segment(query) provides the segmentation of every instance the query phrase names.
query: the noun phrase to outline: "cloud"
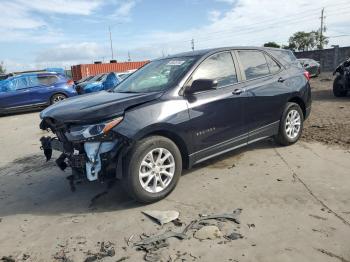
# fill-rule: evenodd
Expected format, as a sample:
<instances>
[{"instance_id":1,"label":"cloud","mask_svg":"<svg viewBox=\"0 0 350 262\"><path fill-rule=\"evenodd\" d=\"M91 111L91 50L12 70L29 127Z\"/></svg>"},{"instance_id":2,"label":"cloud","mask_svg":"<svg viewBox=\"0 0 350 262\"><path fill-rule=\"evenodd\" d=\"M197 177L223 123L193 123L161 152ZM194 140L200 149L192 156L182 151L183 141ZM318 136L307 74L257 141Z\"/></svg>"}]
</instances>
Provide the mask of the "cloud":
<instances>
[{"instance_id":1,"label":"cloud","mask_svg":"<svg viewBox=\"0 0 350 262\"><path fill-rule=\"evenodd\" d=\"M136 1L130 0L129 1L123 2L121 3L115 13L116 16L121 16L125 17L130 15L131 10L135 7L136 3Z\"/></svg>"},{"instance_id":2,"label":"cloud","mask_svg":"<svg viewBox=\"0 0 350 262\"><path fill-rule=\"evenodd\" d=\"M214 22L218 21L221 15L221 12L217 10L211 10L213 11L209 11L208 16L210 22Z\"/></svg>"},{"instance_id":3,"label":"cloud","mask_svg":"<svg viewBox=\"0 0 350 262\"><path fill-rule=\"evenodd\" d=\"M76 0L14 0L1 3L0 30L1 37L0 42L21 42L44 43L53 43L65 40L62 31L58 28L52 28L45 18L51 14L78 15L89 15L100 6L104 3L102 1L92 0L88 1Z\"/></svg>"},{"instance_id":4,"label":"cloud","mask_svg":"<svg viewBox=\"0 0 350 262\"><path fill-rule=\"evenodd\" d=\"M92 0L87 1L79 0L49 0L51 1L43 0L17 0L16 2L25 7L29 10L33 11L37 11L45 13L73 14L80 15L89 15L98 7L103 3L102 1Z\"/></svg>"},{"instance_id":5,"label":"cloud","mask_svg":"<svg viewBox=\"0 0 350 262\"><path fill-rule=\"evenodd\" d=\"M70 44L62 44L45 50L40 52L36 58L36 62L66 62L79 61L86 62L86 61L90 62L93 60L100 60L107 55L107 48L100 45L100 44L92 42L82 42L84 43Z\"/></svg>"},{"instance_id":6,"label":"cloud","mask_svg":"<svg viewBox=\"0 0 350 262\"><path fill-rule=\"evenodd\" d=\"M131 17L130 17L132 9L135 7L138 1L139 0L126 0L122 1L116 1L115 0L114 5L116 9L109 17L110 19L125 22L129 22L131 21Z\"/></svg>"},{"instance_id":7,"label":"cloud","mask_svg":"<svg viewBox=\"0 0 350 262\"><path fill-rule=\"evenodd\" d=\"M337 34L337 31L345 30L344 25L350 22L345 10L343 16L339 8L350 8L350 3L343 0L338 0L331 3L327 0L291 0L287 1L273 0L239 0L235 1L225 1L235 4L225 12L220 13L216 11L209 12L210 23L199 27L176 32L162 31L147 32L140 37L138 36L130 37L128 47L131 48L152 47L158 50L166 50L166 52L173 53L184 51L190 51L190 42L192 38L195 40L195 48L199 49L223 46L251 45L260 46L269 41L275 41L280 44L286 44L290 35L297 31L306 31L317 30L320 25L320 21L319 16L323 7L326 7L326 24L328 28L327 35L331 36ZM335 42L339 43L340 39L331 38L329 46ZM340 43L350 43L349 38Z\"/></svg>"}]
</instances>

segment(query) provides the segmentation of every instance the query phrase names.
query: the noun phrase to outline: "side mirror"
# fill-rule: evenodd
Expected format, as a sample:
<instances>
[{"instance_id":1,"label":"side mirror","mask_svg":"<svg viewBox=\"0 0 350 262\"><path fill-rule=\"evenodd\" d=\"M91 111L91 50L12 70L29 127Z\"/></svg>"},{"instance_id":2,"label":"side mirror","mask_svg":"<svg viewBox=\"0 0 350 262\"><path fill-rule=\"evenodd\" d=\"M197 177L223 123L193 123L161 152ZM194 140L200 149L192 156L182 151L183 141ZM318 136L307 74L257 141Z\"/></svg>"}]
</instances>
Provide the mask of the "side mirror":
<instances>
[{"instance_id":1,"label":"side mirror","mask_svg":"<svg viewBox=\"0 0 350 262\"><path fill-rule=\"evenodd\" d=\"M191 87L187 88L186 93L187 94L192 94L200 92L212 90L216 88L218 84L217 80L207 79L198 79L193 81Z\"/></svg>"}]
</instances>

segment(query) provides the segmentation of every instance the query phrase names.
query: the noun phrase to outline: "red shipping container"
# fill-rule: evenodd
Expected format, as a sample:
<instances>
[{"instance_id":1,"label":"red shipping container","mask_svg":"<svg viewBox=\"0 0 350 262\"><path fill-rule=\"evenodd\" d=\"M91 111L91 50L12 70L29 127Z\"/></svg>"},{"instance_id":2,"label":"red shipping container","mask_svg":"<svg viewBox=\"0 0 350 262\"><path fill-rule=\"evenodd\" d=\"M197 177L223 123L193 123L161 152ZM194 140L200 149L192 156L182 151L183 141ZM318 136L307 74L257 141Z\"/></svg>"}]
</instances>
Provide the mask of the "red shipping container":
<instances>
[{"instance_id":1,"label":"red shipping container","mask_svg":"<svg viewBox=\"0 0 350 262\"><path fill-rule=\"evenodd\" d=\"M91 75L95 75L103 73L114 72L120 73L125 72L131 70L137 70L137 69L150 62L148 61L138 61L136 62L124 62L112 63L90 64L83 64L71 66L72 78L75 81L80 80L80 79Z\"/></svg>"}]
</instances>

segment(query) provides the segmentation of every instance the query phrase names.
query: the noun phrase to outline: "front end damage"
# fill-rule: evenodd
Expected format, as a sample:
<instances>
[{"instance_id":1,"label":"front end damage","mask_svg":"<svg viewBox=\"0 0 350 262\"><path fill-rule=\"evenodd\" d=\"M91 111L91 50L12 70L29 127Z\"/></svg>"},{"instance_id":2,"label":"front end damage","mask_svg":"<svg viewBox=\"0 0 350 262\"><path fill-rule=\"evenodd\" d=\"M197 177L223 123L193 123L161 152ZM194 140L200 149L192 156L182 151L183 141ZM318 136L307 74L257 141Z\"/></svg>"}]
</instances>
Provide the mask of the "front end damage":
<instances>
[{"instance_id":1,"label":"front end damage","mask_svg":"<svg viewBox=\"0 0 350 262\"><path fill-rule=\"evenodd\" d=\"M72 123L60 123L50 118L44 118L39 126L43 130L50 130L54 133L55 137L45 136L40 139L41 143L41 149L44 151L47 161L51 159L53 150L61 153L56 162L57 166L63 171L70 166L73 172L69 179L72 183L73 180L104 181L108 179L118 178L122 178L122 158L125 154L127 147L128 149L129 142L127 138L111 130L122 121L123 117L119 117L112 120L97 124L83 125Z\"/></svg>"}]
</instances>

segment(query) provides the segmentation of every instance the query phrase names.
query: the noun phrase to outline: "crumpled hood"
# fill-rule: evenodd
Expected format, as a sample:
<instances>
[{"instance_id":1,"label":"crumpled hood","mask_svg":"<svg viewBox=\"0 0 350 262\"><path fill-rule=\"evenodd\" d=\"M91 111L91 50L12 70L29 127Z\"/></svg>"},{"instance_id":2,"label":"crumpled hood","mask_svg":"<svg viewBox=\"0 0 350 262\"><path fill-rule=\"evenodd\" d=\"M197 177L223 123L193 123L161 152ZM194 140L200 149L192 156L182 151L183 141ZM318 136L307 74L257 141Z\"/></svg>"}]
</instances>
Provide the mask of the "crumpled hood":
<instances>
[{"instance_id":1,"label":"crumpled hood","mask_svg":"<svg viewBox=\"0 0 350 262\"><path fill-rule=\"evenodd\" d=\"M162 94L162 92L143 93L116 93L104 91L94 93L73 97L62 101L47 108L40 113L40 118L51 118L61 123L94 123L118 116L122 115L127 108L151 101L159 98Z\"/></svg>"}]
</instances>

